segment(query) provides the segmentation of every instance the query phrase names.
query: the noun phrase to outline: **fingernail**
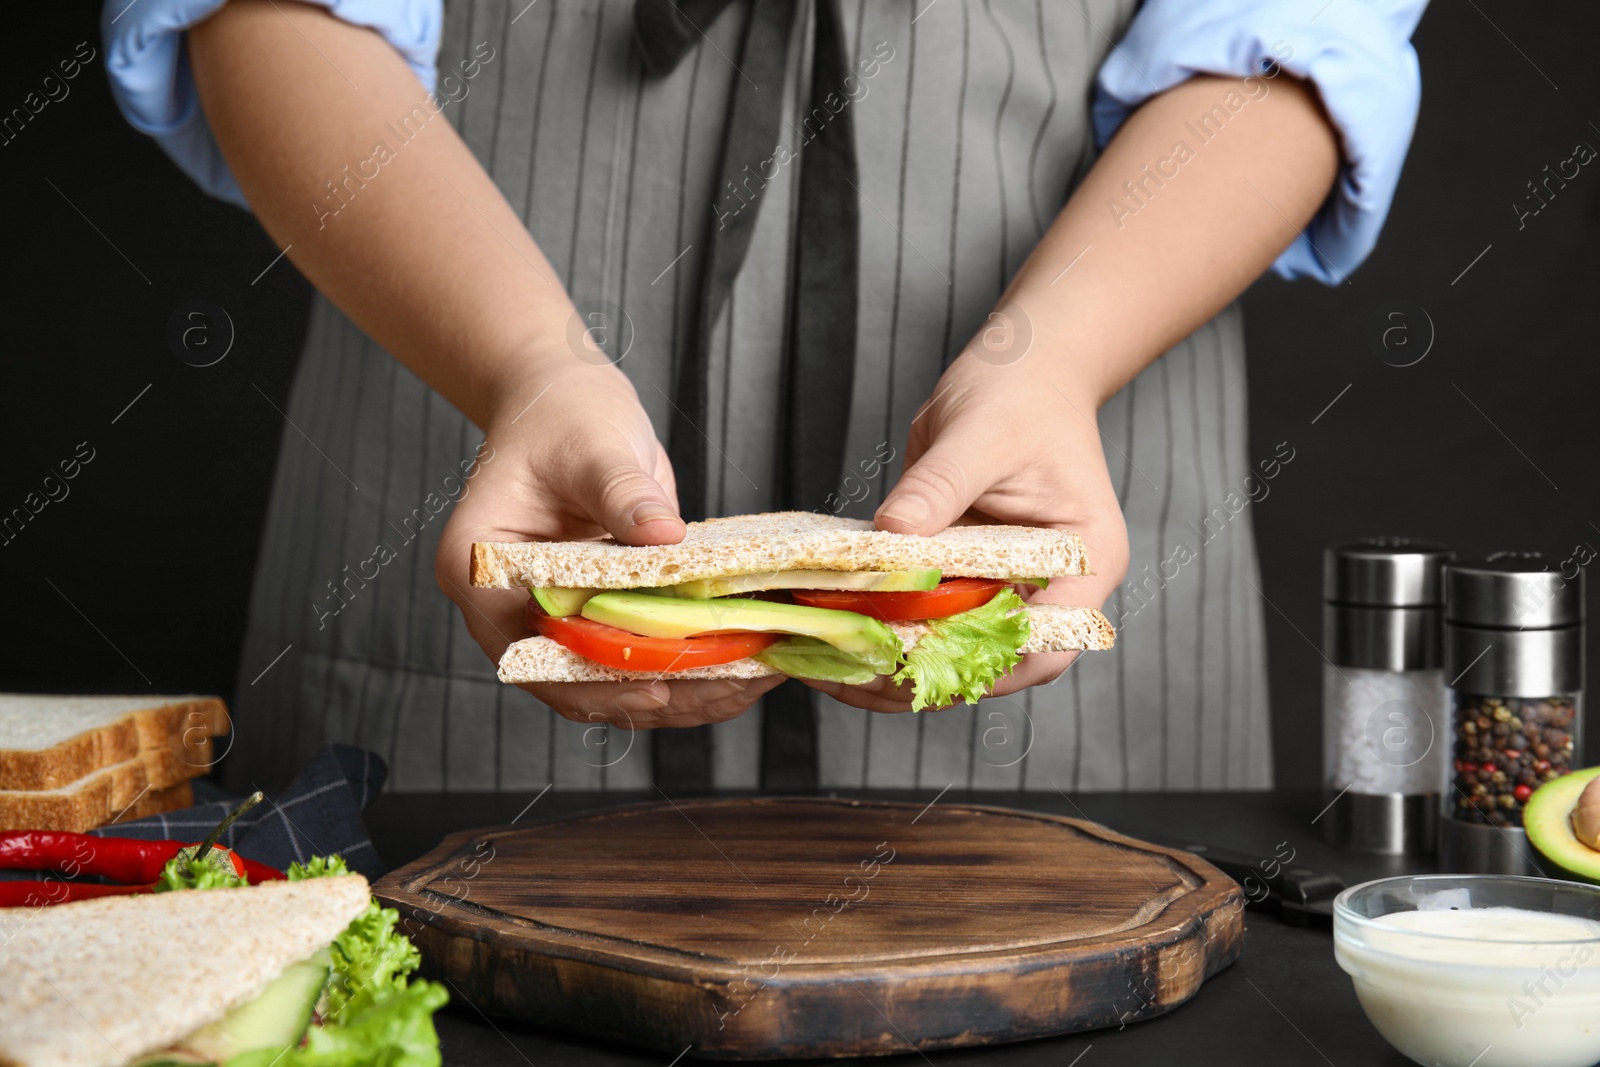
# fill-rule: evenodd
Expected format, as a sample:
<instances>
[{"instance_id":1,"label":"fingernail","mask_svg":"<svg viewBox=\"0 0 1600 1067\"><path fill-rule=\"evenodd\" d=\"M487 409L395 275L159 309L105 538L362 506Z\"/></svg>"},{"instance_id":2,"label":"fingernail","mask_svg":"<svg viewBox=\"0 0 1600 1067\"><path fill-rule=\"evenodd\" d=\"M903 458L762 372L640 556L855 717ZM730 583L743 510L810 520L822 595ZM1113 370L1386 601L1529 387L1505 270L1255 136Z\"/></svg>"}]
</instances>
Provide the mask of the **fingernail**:
<instances>
[{"instance_id":1,"label":"fingernail","mask_svg":"<svg viewBox=\"0 0 1600 1067\"><path fill-rule=\"evenodd\" d=\"M662 520L675 521L680 517L662 502L648 501L636 506L631 515L631 521L636 526Z\"/></svg>"},{"instance_id":2,"label":"fingernail","mask_svg":"<svg viewBox=\"0 0 1600 1067\"><path fill-rule=\"evenodd\" d=\"M921 497L913 494L908 494L892 499L882 517L910 527L919 527L925 523L930 513L929 503Z\"/></svg>"},{"instance_id":3,"label":"fingernail","mask_svg":"<svg viewBox=\"0 0 1600 1067\"><path fill-rule=\"evenodd\" d=\"M665 706L667 702L649 689L641 689L627 692L619 696L616 700L616 707L630 714L644 714L656 711Z\"/></svg>"},{"instance_id":4,"label":"fingernail","mask_svg":"<svg viewBox=\"0 0 1600 1067\"><path fill-rule=\"evenodd\" d=\"M713 680L703 682L697 685L693 692L694 700L698 703L712 703L730 698L744 692L745 686L742 682L733 680Z\"/></svg>"}]
</instances>

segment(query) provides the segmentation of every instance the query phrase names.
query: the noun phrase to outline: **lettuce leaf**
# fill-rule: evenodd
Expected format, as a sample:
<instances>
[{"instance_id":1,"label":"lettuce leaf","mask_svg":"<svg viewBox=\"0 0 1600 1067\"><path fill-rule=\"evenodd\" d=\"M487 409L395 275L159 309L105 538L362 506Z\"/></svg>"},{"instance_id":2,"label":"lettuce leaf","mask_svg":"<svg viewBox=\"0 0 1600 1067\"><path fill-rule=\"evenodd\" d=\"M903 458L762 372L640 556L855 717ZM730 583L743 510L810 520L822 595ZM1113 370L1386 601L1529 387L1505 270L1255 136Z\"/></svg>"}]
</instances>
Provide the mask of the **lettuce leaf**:
<instances>
[{"instance_id":1,"label":"lettuce leaf","mask_svg":"<svg viewBox=\"0 0 1600 1067\"><path fill-rule=\"evenodd\" d=\"M432 1016L449 998L442 985L418 980L357 1010L347 1010L339 1022L310 1027L303 1045L290 1049L259 1049L228 1059L226 1067L440 1067L441 1056Z\"/></svg>"},{"instance_id":2,"label":"lettuce leaf","mask_svg":"<svg viewBox=\"0 0 1600 1067\"><path fill-rule=\"evenodd\" d=\"M949 706L959 697L973 704L988 693L998 679L1010 672L1021 659L1018 649L1026 643L1030 631L1024 601L1009 587L1001 590L986 605L928 623L929 631L907 652L904 666L892 676L896 682L914 684L913 710Z\"/></svg>"},{"instance_id":3,"label":"lettuce leaf","mask_svg":"<svg viewBox=\"0 0 1600 1067\"><path fill-rule=\"evenodd\" d=\"M785 637L752 657L790 677L836 682L852 685L863 685L873 680L880 672L865 658L846 652L815 638L791 635Z\"/></svg>"},{"instance_id":4,"label":"lettuce leaf","mask_svg":"<svg viewBox=\"0 0 1600 1067\"><path fill-rule=\"evenodd\" d=\"M443 985L419 980L356 1011L349 1011L339 1023L311 1027L304 1044L283 1055L278 1067L439 1067L442 1061L432 1015L449 1000ZM226 1067L268 1067L268 1063L254 1064L239 1063L246 1057L235 1057Z\"/></svg>"},{"instance_id":5,"label":"lettuce leaf","mask_svg":"<svg viewBox=\"0 0 1600 1067\"><path fill-rule=\"evenodd\" d=\"M286 873L287 880L296 881L318 877L347 875L351 873L346 862L340 855L335 854L328 856L313 856L307 864L292 861Z\"/></svg>"},{"instance_id":6,"label":"lettuce leaf","mask_svg":"<svg viewBox=\"0 0 1600 1067\"><path fill-rule=\"evenodd\" d=\"M420 954L414 945L395 930L399 915L395 909L381 907L375 899L332 944L334 965L327 992L326 1020L340 1021L346 1012L359 1014L369 1006L407 988L406 977L420 966Z\"/></svg>"},{"instance_id":7,"label":"lettuce leaf","mask_svg":"<svg viewBox=\"0 0 1600 1067\"><path fill-rule=\"evenodd\" d=\"M396 931L399 915L395 909L383 907L373 898L365 909L333 942L331 947L333 966L321 1013L325 1024L342 1022L347 1017L359 1016L372 1006L408 989L406 977L420 966L420 953L410 941ZM349 874L348 867L340 856L315 857L306 865L292 863L286 875L292 881Z\"/></svg>"},{"instance_id":8,"label":"lettuce leaf","mask_svg":"<svg viewBox=\"0 0 1600 1067\"><path fill-rule=\"evenodd\" d=\"M248 883L234 872L231 861L224 859L225 851L212 849L197 867L190 861L199 846L191 846L181 850L165 864L152 890L157 893L189 889L207 889L241 887Z\"/></svg>"}]
</instances>

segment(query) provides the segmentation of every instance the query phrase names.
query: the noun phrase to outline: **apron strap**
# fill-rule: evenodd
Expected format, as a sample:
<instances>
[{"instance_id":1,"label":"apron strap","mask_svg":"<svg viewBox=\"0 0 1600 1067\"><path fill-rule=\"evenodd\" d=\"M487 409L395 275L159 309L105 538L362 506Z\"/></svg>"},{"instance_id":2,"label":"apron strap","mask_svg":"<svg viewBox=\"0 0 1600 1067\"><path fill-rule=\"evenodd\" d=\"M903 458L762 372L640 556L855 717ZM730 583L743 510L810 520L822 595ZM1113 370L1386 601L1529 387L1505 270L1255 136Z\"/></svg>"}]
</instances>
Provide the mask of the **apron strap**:
<instances>
[{"instance_id":1,"label":"apron strap","mask_svg":"<svg viewBox=\"0 0 1600 1067\"><path fill-rule=\"evenodd\" d=\"M781 143L796 153L800 184L778 462L780 496L789 508L820 509L841 473L853 383L857 302L859 213L854 134L844 80L850 71L839 0L818 0L810 107L802 123L804 142L791 145L782 120L785 71L797 0L753 0L736 66L767 83L759 88L742 73L734 82L718 169L719 179L707 231L694 342L679 367L668 444L684 518L693 521L709 515L707 436L711 339L748 252L773 167L787 164L776 152ZM809 788L817 783L816 716L813 690L789 681L767 696L761 750L763 787ZM730 0L634 0L635 37L646 69L658 76L669 72ZM667 791L705 791L713 784L710 727L658 731L653 738L654 780Z\"/></svg>"}]
</instances>

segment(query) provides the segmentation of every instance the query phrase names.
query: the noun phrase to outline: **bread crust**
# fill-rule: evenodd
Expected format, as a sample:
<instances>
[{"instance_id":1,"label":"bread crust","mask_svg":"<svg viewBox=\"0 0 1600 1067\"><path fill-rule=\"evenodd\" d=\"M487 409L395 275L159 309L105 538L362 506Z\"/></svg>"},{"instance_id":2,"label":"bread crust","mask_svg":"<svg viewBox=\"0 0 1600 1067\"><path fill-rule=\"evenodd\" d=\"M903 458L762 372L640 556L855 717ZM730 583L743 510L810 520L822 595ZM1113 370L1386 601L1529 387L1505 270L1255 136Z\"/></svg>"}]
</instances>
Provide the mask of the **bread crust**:
<instances>
[{"instance_id":1,"label":"bread crust","mask_svg":"<svg viewBox=\"0 0 1600 1067\"><path fill-rule=\"evenodd\" d=\"M699 579L800 569L887 571L939 567L948 576L1005 578L1074 576L1090 574L1081 536L1068 531L1022 526L957 526L928 537L877 531L869 521L792 511L712 519L688 524L684 541L675 545L636 547L619 545L611 540L564 542L477 542L472 547L471 574L473 586L491 588L560 587L615 589L659 587Z\"/></svg>"},{"instance_id":2,"label":"bread crust","mask_svg":"<svg viewBox=\"0 0 1600 1067\"><path fill-rule=\"evenodd\" d=\"M0 830L37 829L83 832L113 822L186 806L193 801L188 780L205 772L209 762L211 740L207 737L206 766L189 766L177 752L159 749L137 754L132 758L95 771L63 787L46 790L0 790ZM176 802L188 797L188 803Z\"/></svg>"},{"instance_id":3,"label":"bread crust","mask_svg":"<svg viewBox=\"0 0 1600 1067\"><path fill-rule=\"evenodd\" d=\"M123 698L76 697L14 694L0 694L5 716L33 714L61 718L81 717L87 725L84 730L44 747L5 747L7 734L0 716L0 790L52 790L81 780L97 771L149 753L154 788L164 788L208 771L212 755L212 738L231 729L226 704L217 696L147 697L148 706L101 714L96 708Z\"/></svg>"},{"instance_id":4,"label":"bread crust","mask_svg":"<svg viewBox=\"0 0 1600 1067\"><path fill-rule=\"evenodd\" d=\"M546 637L530 637L511 644L499 660L498 675L502 682L513 684L557 682L686 680L697 679L750 679L782 673L761 662L747 658L724 664L669 673L617 670L589 660ZM1049 604L1029 607L1030 635L1024 653L1105 650L1114 646L1115 632L1101 612L1092 608ZM924 623L889 623L908 650L928 630Z\"/></svg>"}]
</instances>

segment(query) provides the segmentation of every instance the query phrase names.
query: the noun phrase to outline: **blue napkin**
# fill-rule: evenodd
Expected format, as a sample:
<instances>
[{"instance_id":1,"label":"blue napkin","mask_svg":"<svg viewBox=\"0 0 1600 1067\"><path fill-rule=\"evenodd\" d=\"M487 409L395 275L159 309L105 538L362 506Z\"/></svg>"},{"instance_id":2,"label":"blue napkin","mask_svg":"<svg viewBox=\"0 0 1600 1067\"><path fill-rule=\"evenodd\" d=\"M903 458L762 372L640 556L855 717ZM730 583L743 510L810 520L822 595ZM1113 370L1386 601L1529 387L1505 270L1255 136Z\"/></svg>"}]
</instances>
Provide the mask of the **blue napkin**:
<instances>
[{"instance_id":1,"label":"blue napkin","mask_svg":"<svg viewBox=\"0 0 1600 1067\"><path fill-rule=\"evenodd\" d=\"M360 816L362 811L380 791L388 771L382 759L356 746L331 744L324 747L308 767L279 792L271 794L227 829L218 842L255 861L285 870L293 860L304 863L313 855L340 854L351 869L373 879L385 873ZM242 798L221 797L211 802L92 830L94 835L157 840L199 841L229 813Z\"/></svg>"}]
</instances>

